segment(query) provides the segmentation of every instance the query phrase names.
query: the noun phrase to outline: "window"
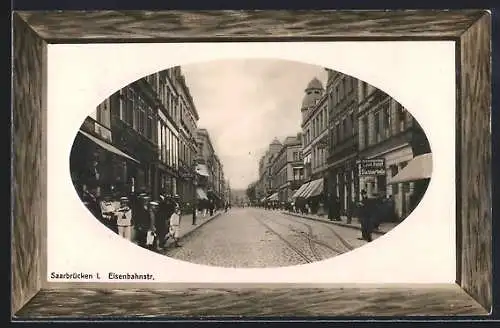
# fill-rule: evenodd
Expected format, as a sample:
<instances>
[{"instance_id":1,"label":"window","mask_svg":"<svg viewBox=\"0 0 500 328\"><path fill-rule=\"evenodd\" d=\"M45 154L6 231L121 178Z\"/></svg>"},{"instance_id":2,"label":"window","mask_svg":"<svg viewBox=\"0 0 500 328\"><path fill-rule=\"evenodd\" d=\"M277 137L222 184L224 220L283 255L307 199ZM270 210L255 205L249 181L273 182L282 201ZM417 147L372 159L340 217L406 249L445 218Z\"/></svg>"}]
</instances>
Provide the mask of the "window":
<instances>
[{"instance_id":1,"label":"window","mask_svg":"<svg viewBox=\"0 0 500 328\"><path fill-rule=\"evenodd\" d=\"M153 109L150 107L148 107L147 112L147 122L146 129L147 137L149 140L153 140L154 135L153 126Z\"/></svg>"},{"instance_id":2,"label":"window","mask_svg":"<svg viewBox=\"0 0 500 328\"><path fill-rule=\"evenodd\" d=\"M380 126L381 118L381 113L380 111L373 113L374 121L374 138L375 142L380 142L381 140L381 130Z\"/></svg>"},{"instance_id":3,"label":"window","mask_svg":"<svg viewBox=\"0 0 500 328\"><path fill-rule=\"evenodd\" d=\"M352 112L351 114L350 112L351 132L351 136L354 136L356 133L356 124L354 112Z\"/></svg>"},{"instance_id":4,"label":"window","mask_svg":"<svg viewBox=\"0 0 500 328\"><path fill-rule=\"evenodd\" d=\"M346 127L345 129L346 122L346 118L344 117L341 122L340 127L340 140L344 140L344 139L346 135Z\"/></svg>"},{"instance_id":5,"label":"window","mask_svg":"<svg viewBox=\"0 0 500 328\"><path fill-rule=\"evenodd\" d=\"M340 143L341 137L340 132L340 128L339 124L336 124L334 129L335 133L335 140L336 144Z\"/></svg>"},{"instance_id":6,"label":"window","mask_svg":"<svg viewBox=\"0 0 500 328\"><path fill-rule=\"evenodd\" d=\"M352 90L353 89L352 86L352 81L353 79L348 77L347 79L346 77L346 94L349 94Z\"/></svg>"},{"instance_id":7,"label":"window","mask_svg":"<svg viewBox=\"0 0 500 328\"><path fill-rule=\"evenodd\" d=\"M399 129L400 132L405 130L405 116L406 112L404 108L399 104L397 104L397 117Z\"/></svg>"},{"instance_id":8,"label":"window","mask_svg":"<svg viewBox=\"0 0 500 328\"><path fill-rule=\"evenodd\" d=\"M364 116L362 120L363 130L363 143L364 147L367 147L369 144L369 131L368 120L368 116Z\"/></svg>"},{"instance_id":9,"label":"window","mask_svg":"<svg viewBox=\"0 0 500 328\"><path fill-rule=\"evenodd\" d=\"M384 137L387 138L390 136L390 130L391 126L390 117L390 112L388 106L385 107L383 111L383 121Z\"/></svg>"}]
</instances>

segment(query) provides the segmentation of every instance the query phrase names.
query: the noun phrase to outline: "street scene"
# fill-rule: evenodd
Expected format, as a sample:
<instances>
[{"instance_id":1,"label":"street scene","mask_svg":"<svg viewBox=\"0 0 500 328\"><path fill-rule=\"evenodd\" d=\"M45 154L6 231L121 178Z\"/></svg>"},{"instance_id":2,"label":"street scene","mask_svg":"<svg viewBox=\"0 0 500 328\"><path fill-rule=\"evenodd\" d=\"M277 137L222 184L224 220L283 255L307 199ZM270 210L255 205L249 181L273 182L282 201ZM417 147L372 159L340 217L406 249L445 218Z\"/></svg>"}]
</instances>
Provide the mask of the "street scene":
<instances>
[{"instance_id":1,"label":"street scene","mask_svg":"<svg viewBox=\"0 0 500 328\"><path fill-rule=\"evenodd\" d=\"M362 246L382 236L407 218L425 194L432 172L432 154L425 133L411 114L389 95L365 82L331 69L297 62L272 59L238 59L217 61L169 68L144 77L122 88L100 103L82 124L75 138L70 157L72 180L78 195L89 211L107 229L139 246L166 256L193 263L224 267L275 267L305 264L328 259Z\"/></svg>"},{"instance_id":2,"label":"street scene","mask_svg":"<svg viewBox=\"0 0 500 328\"><path fill-rule=\"evenodd\" d=\"M268 211L256 208L246 208L238 207L188 236L184 240L182 248L173 248L165 252L168 256L193 263L223 267L235 267L248 268L289 266L310 263L327 259L347 252L366 243L358 239L360 234L358 230L340 226L334 226L324 222L308 220L298 217L284 214L280 211Z\"/></svg>"}]
</instances>

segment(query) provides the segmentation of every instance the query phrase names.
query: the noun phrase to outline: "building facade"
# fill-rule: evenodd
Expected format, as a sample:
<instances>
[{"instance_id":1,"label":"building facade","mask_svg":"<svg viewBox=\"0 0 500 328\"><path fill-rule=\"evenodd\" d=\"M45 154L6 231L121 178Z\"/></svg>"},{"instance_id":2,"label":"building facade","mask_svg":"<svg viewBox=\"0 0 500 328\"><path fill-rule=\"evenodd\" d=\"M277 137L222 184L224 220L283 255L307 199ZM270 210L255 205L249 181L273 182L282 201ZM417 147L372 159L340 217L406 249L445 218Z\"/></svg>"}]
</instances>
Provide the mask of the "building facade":
<instances>
[{"instance_id":1,"label":"building facade","mask_svg":"<svg viewBox=\"0 0 500 328\"><path fill-rule=\"evenodd\" d=\"M325 199L324 186L326 186L327 174L328 116L328 107L327 96L321 82L315 77L307 86L301 107L302 119L301 127L304 135L302 149L302 155L304 159L305 171L305 181L309 183L311 188L307 188L307 192L300 195L301 198L311 199L312 203L313 212L324 211Z\"/></svg>"},{"instance_id":2,"label":"building facade","mask_svg":"<svg viewBox=\"0 0 500 328\"><path fill-rule=\"evenodd\" d=\"M328 169L329 173L328 182L328 202L332 204L336 196L340 202L340 211L350 219L352 215L353 206L359 197L359 188L357 188L358 176L357 164L358 156L358 122L357 118L358 112L358 80L352 76L346 75L336 71L328 70L327 94L328 98L329 126Z\"/></svg>"},{"instance_id":3,"label":"building facade","mask_svg":"<svg viewBox=\"0 0 500 328\"><path fill-rule=\"evenodd\" d=\"M217 205L220 206L224 198L224 176L222 163L216 153L208 131L200 127L197 131L197 138L196 136L199 151L196 160L199 179L199 186L207 196L211 200Z\"/></svg>"},{"instance_id":4,"label":"building facade","mask_svg":"<svg viewBox=\"0 0 500 328\"><path fill-rule=\"evenodd\" d=\"M391 184L391 178L406 166L408 162L421 153L430 152L430 148L424 133L419 125L410 113L391 97L380 90L362 81L358 81L358 91L359 102L358 121L359 127L358 137L359 147L359 161L372 160L371 166L377 166L373 169L367 171L376 173L363 175L360 168L359 186L360 190L366 190L369 196L377 194L392 197L394 201L396 215L403 220L415 206L414 201L415 186L419 182L408 182L396 184ZM376 169L379 165L381 169Z\"/></svg>"},{"instance_id":5,"label":"building facade","mask_svg":"<svg viewBox=\"0 0 500 328\"><path fill-rule=\"evenodd\" d=\"M171 76L177 91L179 108L179 120L178 125L179 135L178 140L179 144L178 149L179 156L178 165L178 171L177 192L182 200L194 202L196 193L194 180L195 174L195 160L197 152L196 134L199 117L198 113L193 101L191 94L184 77L179 67L175 67L174 69L165 71L160 82L166 81L168 84L167 79Z\"/></svg>"},{"instance_id":6,"label":"building facade","mask_svg":"<svg viewBox=\"0 0 500 328\"><path fill-rule=\"evenodd\" d=\"M79 147L77 142L74 147L81 150L72 154L72 162L80 161L89 167L91 162L97 162L92 171L97 172L89 175L99 176L99 183L103 188L119 190L124 193L133 192L148 192L158 200L160 194L176 194L180 196L182 205L189 205L195 198L196 192L195 188L197 173L195 162L198 153L197 130L198 113L180 67L173 68L154 73L138 80L117 91L97 107L96 112L86 118L79 134L79 140L84 136L85 147ZM82 180L80 170L75 169L75 179ZM91 147L87 140L94 140L100 147ZM87 157L84 161L83 156Z\"/></svg>"},{"instance_id":7,"label":"building facade","mask_svg":"<svg viewBox=\"0 0 500 328\"><path fill-rule=\"evenodd\" d=\"M281 142L275 138L270 144L264 155L260 158L259 163L259 169L258 180L256 183L256 196L258 200L262 200L270 195L275 192L275 188L273 188L273 178L271 168L273 161L274 157L278 154L282 147Z\"/></svg>"},{"instance_id":8,"label":"building facade","mask_svg":"<svg viewBox=\"0 0 500 328\"><path fill-rule=\"evenodd\" d=\"M285 139L281 148L272 161L271 168L272 183L271 188L273 191L278 193L278 202L290 202L293 194L304 182L304 166L302 158L302 136L300 132L297 136L290 136Z\"/></svg>"}]
</instances>

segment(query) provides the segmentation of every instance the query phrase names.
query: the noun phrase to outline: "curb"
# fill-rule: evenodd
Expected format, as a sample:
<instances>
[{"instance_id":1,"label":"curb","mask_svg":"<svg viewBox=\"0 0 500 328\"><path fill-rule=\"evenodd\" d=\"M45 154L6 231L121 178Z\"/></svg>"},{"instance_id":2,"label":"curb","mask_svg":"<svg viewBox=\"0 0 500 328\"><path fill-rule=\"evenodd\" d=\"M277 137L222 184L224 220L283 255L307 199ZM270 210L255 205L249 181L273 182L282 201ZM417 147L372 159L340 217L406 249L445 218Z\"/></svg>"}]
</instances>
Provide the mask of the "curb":
<instances>
[{"instance_id":1,"label":"curb","mask_svg":"<svg viewBox=\"0 0 500 328\"><path fill-rule=\"evenodd\" d=\"M344 223L342 223L334 221L330 221L324 220L298 214L294 213L285 212L281 212L281 213L286 215L298 217L319 222L321 222L329 224L336 225L353 229L360 230L361 232L361 228L356 226ZM386 233L385 232L377 230L375 230L371 232L374 234L380 235L384 235Z\"/></svg>"},{"instance_id":2,"label":"curb","mask_svg":"<svg viewBox=\"0 0 500 328\"><path fill-rule=\"evenodd\" d=\"M221 213L216 213L216 214L211 217L210 217L201 223L197 224L195 228L189 231L183 235L179 237L179 240L181 240L186 237L190 235L190 234L198 229L215 218L221 215Z\"/></svg>"}]
</instances>

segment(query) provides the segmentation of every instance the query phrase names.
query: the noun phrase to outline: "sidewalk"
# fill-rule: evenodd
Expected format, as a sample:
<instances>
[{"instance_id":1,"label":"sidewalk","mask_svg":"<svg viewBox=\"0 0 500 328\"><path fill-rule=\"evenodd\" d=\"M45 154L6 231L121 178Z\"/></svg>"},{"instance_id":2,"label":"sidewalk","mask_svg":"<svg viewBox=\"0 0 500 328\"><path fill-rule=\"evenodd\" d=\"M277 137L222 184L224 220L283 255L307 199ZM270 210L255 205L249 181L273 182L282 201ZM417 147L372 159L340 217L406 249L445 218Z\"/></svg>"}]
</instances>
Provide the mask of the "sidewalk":
<instances>
[{"instance_id":1,"label":"sidewalk","mask_svg":"<svg viewBox=\"0 0 500 328\"><path fill-rule=\"evenodd\" d=\"M327 216L322 216L310 214L305 215L300 213L296 213L292 212L282 211L282 213L287 215L299 217L308 219L327 223L355 229L361 230L361 225L358 218L353 217L351 223L347 223L347 217L343 216L341 217L341 221L334 221L328 220ZM375 234L382 235L386 233L392 229L400 223L396 222L384 222L380 224L377 230L372 231Z\"/></svg>"},{"instance_id":2,"label":"sidewalk","mask_svg":"<svg viewBox=\"0 0 500 328\"><path fill-rule=\"evenodd\" d=\"M221 215L224 212L220 211L211 216L207 216L203 217L203 215L199 214L196 217L196 225L192 225L192 214L186 214L181 216L180 225L179 240L188 235L213 219ZM170 237L165 246L165 248L169 248L173 243L173 239ZM132 242L137 244L135 236L135 232L132 228Z\"/></svg>"},{"instance_id":3,"label":"sidewalk","mask_svg":"<svg viewBox=\"0 0 500 328\"><path fill-rule=\"evenodd\" d=\"M186 214L181 216L180 227L179 240L181 240L188 235L213 219L221 215L224 211L218 211L212 216L208 215L204 217L201 213L197 214L196 219L196 225L192 225L192 214ZM173 243L173 239L170 237L165 246L165 248L169 248Z\"/></svg>"}]
</instances>

